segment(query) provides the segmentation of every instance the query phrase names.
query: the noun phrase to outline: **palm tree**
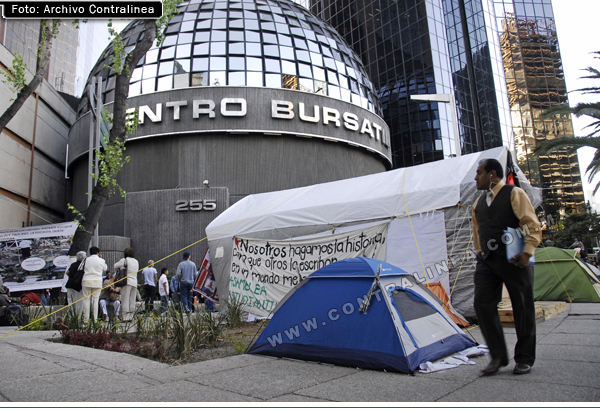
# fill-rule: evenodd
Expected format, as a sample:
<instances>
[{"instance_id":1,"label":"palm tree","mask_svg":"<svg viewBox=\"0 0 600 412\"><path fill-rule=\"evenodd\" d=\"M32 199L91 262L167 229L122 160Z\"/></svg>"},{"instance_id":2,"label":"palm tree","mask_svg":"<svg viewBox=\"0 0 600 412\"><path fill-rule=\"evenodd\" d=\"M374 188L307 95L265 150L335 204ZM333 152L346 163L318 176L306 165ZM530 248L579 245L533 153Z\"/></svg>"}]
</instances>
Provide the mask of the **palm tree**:
<instances>
[{"instance_id":1,"label":"palm tree","mask_svg":"<svg viewBox=\"0 0 600 412\"><path fill-rule=\"evenodd\" d=\"M562 149L568 149L569 154L573 153L578 149L584 147L590 147L596 149L593 159L585 171L588 176L588 182L591 183L598 172L600 172L600 102L593 103L580 103L573 107L565 106L550 109L544 113L546 117L558 114L572 114L578 117L583 116L588 116L593 119L592 123L585 127L592 132L585 136L567 136L545 141L538 145L534 151L538 155L542 154L546 155ZM580 78L600 80L600 70L590 67L585 69L589 74ZM587 87L575 90L584 94L600 94L600 87ZM600 188L600 183L598 183L594 189L594 195ZM600 59L600 51L596 51L594 58Z\"/></svg>"}]
</instances>

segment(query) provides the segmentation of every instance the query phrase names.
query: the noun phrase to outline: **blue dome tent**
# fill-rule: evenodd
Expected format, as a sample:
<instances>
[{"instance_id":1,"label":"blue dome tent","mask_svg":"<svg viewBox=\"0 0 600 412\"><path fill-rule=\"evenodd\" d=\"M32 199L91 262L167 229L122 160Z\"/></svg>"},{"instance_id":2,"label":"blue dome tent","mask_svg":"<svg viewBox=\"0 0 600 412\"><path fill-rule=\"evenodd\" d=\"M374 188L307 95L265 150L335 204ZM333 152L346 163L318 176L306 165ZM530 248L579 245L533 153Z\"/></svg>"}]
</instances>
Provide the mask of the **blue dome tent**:
<instances>
[{"instance_id":1,"label":"blue dome tent","mask_svg":"<svg viewBox=\"0 0 600 412\"><path fill-rule=\"evenodd\" d=\"M385 262L363 257L338 261L326 266L310 275L287 294L277 307L270 322L247 353L320 362L369 369L413 373L421 363L435 360L475 345L474 341L458 328L445 312L439 300L426 287L402 270Z\"/></svg>"}]
</instances>

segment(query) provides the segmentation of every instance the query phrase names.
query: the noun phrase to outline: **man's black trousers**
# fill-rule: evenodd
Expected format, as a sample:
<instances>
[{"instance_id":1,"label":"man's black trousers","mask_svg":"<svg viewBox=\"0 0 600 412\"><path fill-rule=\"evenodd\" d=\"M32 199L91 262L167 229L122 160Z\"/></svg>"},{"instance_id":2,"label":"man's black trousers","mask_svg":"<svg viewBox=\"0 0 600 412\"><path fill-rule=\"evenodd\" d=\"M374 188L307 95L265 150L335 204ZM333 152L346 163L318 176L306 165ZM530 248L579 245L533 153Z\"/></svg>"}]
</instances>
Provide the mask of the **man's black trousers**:
<instances>
[{"instance_id":1,"label":"man's black trousers","mask_svg":"<svg viewBox=\"0 0 600 412\"><path fill-rule=\"evenodd\" d=\"M492 252L485 260L478 256L474 279L475 287L474 305L478 323L488 346L492 359L508 359L506 345L502 327L497 307L502 297L502 285L505 284L511 300L517 338L514 357L515 362L533 365L535 360L536 340L536 333L535 310L533 295L533 267L520 268L507 261L506 257Z\"/></svg>"},{"instance_id":2,"label":"man's black trousers","mask_svg":"<svg viewBox=\"0 0 600 412\"><path fill-rule=\"evenodd\" d=\"M153 286L146 284L145 283L144 288L145 312L146 311L153 311L154 309L154 301L156 293L156 289L155 286Z\"/></svg>"}]
</instances>

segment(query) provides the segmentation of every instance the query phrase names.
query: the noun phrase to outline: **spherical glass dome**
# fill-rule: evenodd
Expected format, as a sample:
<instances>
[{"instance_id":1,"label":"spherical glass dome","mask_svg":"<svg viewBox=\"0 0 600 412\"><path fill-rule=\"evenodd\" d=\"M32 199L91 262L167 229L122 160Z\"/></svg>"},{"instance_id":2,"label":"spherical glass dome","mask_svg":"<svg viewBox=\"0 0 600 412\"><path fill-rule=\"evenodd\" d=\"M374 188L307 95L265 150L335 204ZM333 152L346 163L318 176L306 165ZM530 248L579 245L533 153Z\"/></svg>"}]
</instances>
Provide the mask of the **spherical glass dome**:
<instances>
[{"instance_id":1,"label":"spherical glass dome","mask_svg":"<svg viewBox=\"0 0 600 412\"><path fill-rule=\"evenodd\" d=\"M355 104L381 116L381 108L373 87L360 60L333 28L321 21L304 8L290 1L278 0L188 0L178 6L180 13L172 18L167 29L164 43L159 47L153 46L139 63L131 78L129 97L174 89L208 86L245 86L294 89L321 94ZM89 75L103 78L104 103L114 101L115 73L107 68L112 49L109 45ZM122 33L127 51L131 51L141 35L143 23L138 19L125 28ZM88 110L85 88L79 109L80 115Z\"/></svg>"}]
</instances>

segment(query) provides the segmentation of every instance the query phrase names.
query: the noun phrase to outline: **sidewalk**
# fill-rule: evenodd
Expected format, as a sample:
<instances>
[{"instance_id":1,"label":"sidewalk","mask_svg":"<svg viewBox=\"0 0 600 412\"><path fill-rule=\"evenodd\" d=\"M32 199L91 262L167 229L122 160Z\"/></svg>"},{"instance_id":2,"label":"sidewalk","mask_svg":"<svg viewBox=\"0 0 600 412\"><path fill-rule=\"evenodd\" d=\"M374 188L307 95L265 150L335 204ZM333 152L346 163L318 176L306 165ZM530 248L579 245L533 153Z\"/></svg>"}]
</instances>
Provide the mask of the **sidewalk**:
<instances>
[{"instance_id":1,"label":"sidewalk","mask_svg":"<svg viewBox=\"0 0 600 412\"><path fill-rule=\"evenodd\" d=\"M473 358L477 365L462 365L457 368L428 374L407 375L363 370L289 360L281 360L251 355L242 355L179 366L170 366L130 355L50 342L59 333L54 331L36 332L20 331L0 340L0 401L21 402L310 402L565 402L600 402L600 378L600 304L570 304L565 312L537 325L538 341L538 358L530 375L512 375L513 361L496 375L489 377L480 376L480 372L488 363L488 356ZM504 328L509 348L515 344L514 328ZM12 327L0 327L0 338L16 329ZM470 332L479 343L483 343L479 328Z\"/></svg>"}]
</instances>

